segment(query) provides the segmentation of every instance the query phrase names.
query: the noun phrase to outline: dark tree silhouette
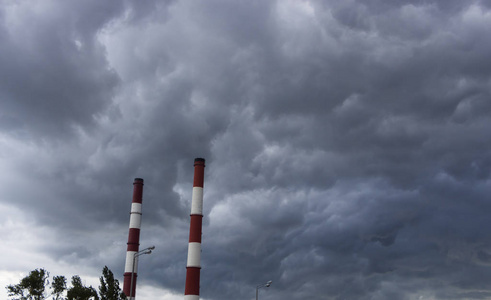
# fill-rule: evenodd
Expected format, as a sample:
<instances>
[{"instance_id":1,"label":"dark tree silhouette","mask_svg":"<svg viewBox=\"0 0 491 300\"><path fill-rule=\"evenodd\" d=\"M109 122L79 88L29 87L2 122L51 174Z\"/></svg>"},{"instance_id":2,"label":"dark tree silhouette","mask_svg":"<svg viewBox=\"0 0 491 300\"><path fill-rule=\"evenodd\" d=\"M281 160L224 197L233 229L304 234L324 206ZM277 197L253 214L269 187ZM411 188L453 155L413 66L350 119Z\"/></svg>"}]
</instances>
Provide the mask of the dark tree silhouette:
<instances>
[{"instance_id":1,"label":"dark tree silhouette","mask_svg":"<svg viewBox=\"0 0 491 300\"><path fill-rule=\"evenodd\" d=\"M54 300L63 300L62 296L63 292L67 289L66 282L66 278L63 276L54 276L53 278L52 285L51 283L52 287L53 293L52 293Z\"/></svg>"},{"instance_id":2,"label":"dark tree silhouette","mask_svg":"<svg viewBox=\"0 0 491 300\"><path fill-rule=\"evenodd\" d=\"M99 300L99 298L97 292L92 286L88 287L84 286L79 276L76 275L72 277L71 285L73 286L67 290L67 299L70 300Z\"/></svg>"},{"instance_id":3,"label":"dark tree silhouette","mask_svg":"<svg viewBox=\"0 0 491 300\"><path fill-rule=\"evenodd\" d=\"M77 275L72 276L71 283L71 287L67 289L67 279L63 276L54 276L50 285L49 279L49 272L42 268L31 271L28 276L22 278L19 284L6 286L10 300L43 300L48 299L49 293L47 290L51 285L51 295L53 300L127 300L119 285L119 282L109 268L105 266L102 271L102 275L100 278L99 295L92 286L87 287L83 284L81 278ZM66 291L66 298L63 296Z\"/></svg>"},{"instance_id":4,"label":"dark tree silhouette","mask_svg":"<svg viewBox=\"0 0 491 300\"><path fill-rule=\"evenodd\" d=\"M102 274L103 274L100 278L100 283L99 290L100 300L123 300L127 299L125 295L121 290L119 286L119 280L115 279L113 274L111 270L106 266L103 269Z\"/></svg>"},{"instance_id":5,"label":"dark tree silhouette","mask_svg":"<svg viewBox=\"0 0 491 300\"><path fill-rule=\"evenodd\" d=\"M20 283L15 285L9 285L5 288L8 290L8 296L15 300L41 300L46 299L44 294L46 285L49 277L49 273L44 269L40 268L41 269L36 269L30 272L29 275L21 279Z\"/></svg>"}]
</instances>

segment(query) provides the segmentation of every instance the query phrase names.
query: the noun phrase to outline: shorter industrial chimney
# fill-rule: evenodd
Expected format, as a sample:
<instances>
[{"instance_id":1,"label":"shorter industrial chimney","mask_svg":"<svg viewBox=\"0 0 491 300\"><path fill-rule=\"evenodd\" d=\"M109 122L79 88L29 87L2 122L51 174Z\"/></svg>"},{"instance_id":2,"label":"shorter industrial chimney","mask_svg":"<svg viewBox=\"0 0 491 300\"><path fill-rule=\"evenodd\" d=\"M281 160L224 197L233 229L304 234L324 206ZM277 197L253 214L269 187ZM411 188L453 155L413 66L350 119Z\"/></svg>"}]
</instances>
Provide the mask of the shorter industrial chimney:
<instances>
[{"instance_id":1,"label":"shorter industrial chimney","mask_svg":"<svg viewBox=\"0 0 491 300\"><path fill-rule=\"evenodd\" d=\"M124 280L123 291L129 300L133 300L135 296L138 264L135 255L139 250L139 245L142 210L142 197L144 180L140 178L135 178L134 181L133 196L130 214L129 233L128 238L126 260L124 274Z\"/></svg>"}]
</instances>

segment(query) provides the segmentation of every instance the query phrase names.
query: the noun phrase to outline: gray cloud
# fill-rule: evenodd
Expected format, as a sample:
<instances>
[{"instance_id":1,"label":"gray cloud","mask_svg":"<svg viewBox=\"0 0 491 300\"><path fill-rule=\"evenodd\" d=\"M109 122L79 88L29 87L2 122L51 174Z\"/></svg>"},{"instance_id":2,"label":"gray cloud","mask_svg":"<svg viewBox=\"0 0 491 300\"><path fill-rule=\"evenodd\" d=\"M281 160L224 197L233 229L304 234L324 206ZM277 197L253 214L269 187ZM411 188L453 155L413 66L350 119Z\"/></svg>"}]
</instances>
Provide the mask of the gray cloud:
<instances>
[{"instance_id":1,"label":"gray cloud","mask_svg":"<svg viewBox=\"0 0 491 300\"><path fill-rule=\"evenodd\" d=\"M118 81L117 75L108 66L105 58L104 47L97 41L96 34L100 27L113 16L118 13L119 8L109 4L91 3L84 4L69 2L58 5L54 3L40 3L33 5L26 1L3 5L2 12L4 18L2 34L3 46L0 54L2 69L1 73L2 121L3 127L15 134L28 134L31 139L40 135L56 136L61 134L65 136L72 132L72 126L85 126L93 123L94 116L102 111L111 101L114 89Z\"/></svg>"},{"instance_id":2,"label":"gray cloud","mask_svg":"<svg viewBox=\"0 0 491 300\"><path fill-rule=\"evenodd\" d=\"M140 283L182 294L184 284L192 178L192 159L206 157L201 296L207 299L253 298L256 284L273 279L273 286L261 290L261 299L484 299L489 296L488 278L491 250L488 234L490 144L488 134L490 109L490 43L486 36L491 21L488 3L476 1L348 1L206 2L177 1L136 3L98 2L29 5L25 2L0 5L0 66L0 104L0 165L5 171L2 203L26 214L53 231L59 245L38 247L38 253L48 253L56 262L100 268L108 263L118 275L122 273L133 177L145 178L141 246L156 244L156 252L140 261Z\"/></svg>"}]
</instances>

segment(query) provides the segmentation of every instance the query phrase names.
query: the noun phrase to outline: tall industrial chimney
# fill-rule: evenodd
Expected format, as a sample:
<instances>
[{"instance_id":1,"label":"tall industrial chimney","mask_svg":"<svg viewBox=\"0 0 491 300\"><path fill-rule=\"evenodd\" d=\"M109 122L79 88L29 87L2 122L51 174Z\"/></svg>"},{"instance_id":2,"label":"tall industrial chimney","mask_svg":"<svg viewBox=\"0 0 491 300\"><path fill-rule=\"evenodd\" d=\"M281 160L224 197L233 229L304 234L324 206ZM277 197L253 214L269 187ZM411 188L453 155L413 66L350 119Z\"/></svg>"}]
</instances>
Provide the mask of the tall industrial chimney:
<instances>
[{"instance_id":1,"label":"tall industrial chimney","mask_svg":"<svg viewBox=\"0 0 491 300\"><path fill-rule=\"evenodd\" d=\"M135 296L138 264L137 263L138 258L135 258L135 254L139 251L139 244L141 223L142 207L142 197L144 180L140 178L135 178L134 180L133 197L131 207L128 239L124 278L124 282L123 291L129 300L133 300Z\"/></svg>"},{"instance_id":2,"label":"tall industrial chimney","mask_svg":"<svg viewBox=\"0 0 491 300\"><path fill-rule=\"evenodd\" d=\"M194 174L191 211L190 219L190 229L188 251L185 290L185 300L199 300L200 278L200 271L201 267L200 263L201 249L201 242L203 210L203 191L205 159L201 158L196 158L194 162Z\"/></svg>"}]
</instances>

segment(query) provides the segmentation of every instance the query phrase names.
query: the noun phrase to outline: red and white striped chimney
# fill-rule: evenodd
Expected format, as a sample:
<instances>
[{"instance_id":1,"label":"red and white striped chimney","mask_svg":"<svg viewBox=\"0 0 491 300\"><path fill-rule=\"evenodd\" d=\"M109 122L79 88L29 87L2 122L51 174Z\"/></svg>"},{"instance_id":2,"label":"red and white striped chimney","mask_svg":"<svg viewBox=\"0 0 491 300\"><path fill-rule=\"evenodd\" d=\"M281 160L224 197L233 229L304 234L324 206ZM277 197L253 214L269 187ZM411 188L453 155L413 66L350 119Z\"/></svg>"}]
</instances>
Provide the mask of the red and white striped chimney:
<instances>
[{"instance_id":1,"label":"red and white striped chimney","mask_svg":"<svg viewBox=\"0 0 491 300\"><path fill-rule=\"evenodd\" d=\"M128 239L124 278L124 282L123 291L129 300L134 299L136 290L137 270L138 266L137 262L138 258L134 259L134 255L139 251L139 244L142 210L142 197L144 180L140 178L135 178L134 180L133 197L131 207ZM131 282L133 278L133 284Z\"/></svg>"},{"instance_id":2,"label":"red and white striped chimney","mask_svg":"<svg viewBox=\"0 0 491 300\"><path fill-rule=\"evenodd\" d=\"M194 162L194 174L192 198L190 228L188 251L185 290L185 300L199 300L200 278L200 271L201 267L200 263L201 251L201 242L203 210L203 195L204 177L205 159L201 158L196 158Z\"/></svg>"}]
</instances>

